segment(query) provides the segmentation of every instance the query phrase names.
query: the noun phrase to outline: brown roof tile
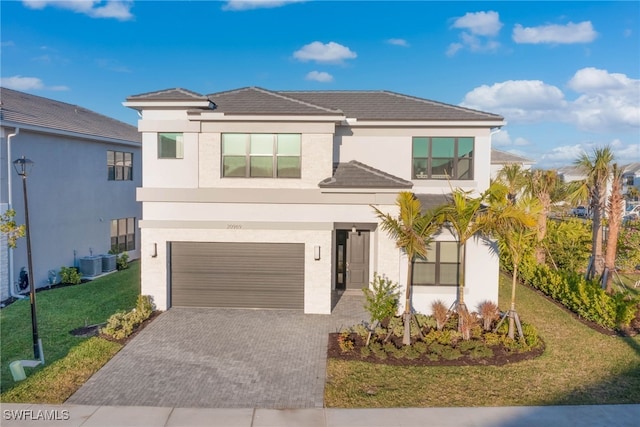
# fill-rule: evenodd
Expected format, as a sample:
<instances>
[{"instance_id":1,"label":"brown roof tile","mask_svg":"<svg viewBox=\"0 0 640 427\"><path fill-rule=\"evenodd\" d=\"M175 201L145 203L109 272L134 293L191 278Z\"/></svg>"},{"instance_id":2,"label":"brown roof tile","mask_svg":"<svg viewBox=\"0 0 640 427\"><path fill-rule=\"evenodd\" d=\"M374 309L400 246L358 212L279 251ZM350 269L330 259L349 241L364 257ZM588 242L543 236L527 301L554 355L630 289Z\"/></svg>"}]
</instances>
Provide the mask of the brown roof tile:
<instances>
[{"instance_id":1,"label":"brown roof tile","mask_svg":"<svg viewBox=\"0 0 640 427\"><path fill-rule=\"evenodd\" d=\"M339 163L335 169L333 176L322 181L318 185L322 188L396 188L400 189L405 188L411 188L414 183L379 170L357 161L353 160L347 163Z\"/></svg>"}]
</instances>

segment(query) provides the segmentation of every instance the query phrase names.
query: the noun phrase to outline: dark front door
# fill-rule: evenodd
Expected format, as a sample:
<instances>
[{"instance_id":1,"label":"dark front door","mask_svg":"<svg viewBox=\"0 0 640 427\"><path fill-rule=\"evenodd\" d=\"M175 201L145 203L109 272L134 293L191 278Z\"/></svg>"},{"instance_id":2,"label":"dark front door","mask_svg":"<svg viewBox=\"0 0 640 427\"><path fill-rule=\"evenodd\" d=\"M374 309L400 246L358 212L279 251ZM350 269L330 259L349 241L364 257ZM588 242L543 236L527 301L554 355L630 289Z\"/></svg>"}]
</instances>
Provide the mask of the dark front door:
<instances>
[{"instance_id":1,"label":"dark front door","mask_svg":"<svg viewBox=\"0 0 640 427\"><path fill-rule=\"evenodd\" d=\"M348 232L347 245L346 244L347 258L346 269L347 273L346 278L346 289L361 289L368 286L369 270L369 231L358 231L356 232Z\"/></svg>"}]
</instances>

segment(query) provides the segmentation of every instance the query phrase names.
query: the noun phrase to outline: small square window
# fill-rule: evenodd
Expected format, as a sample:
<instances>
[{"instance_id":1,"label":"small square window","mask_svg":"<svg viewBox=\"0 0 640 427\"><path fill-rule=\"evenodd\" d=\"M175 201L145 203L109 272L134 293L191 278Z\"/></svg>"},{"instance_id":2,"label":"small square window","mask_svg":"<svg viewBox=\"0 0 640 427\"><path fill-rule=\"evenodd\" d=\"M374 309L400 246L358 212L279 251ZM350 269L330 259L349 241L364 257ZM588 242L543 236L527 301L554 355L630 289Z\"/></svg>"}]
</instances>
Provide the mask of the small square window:
<instances>
[{"instance_id":1,"label":"small square window","mask_svg":"<svg viewBox=\"0 0 640 427\"><path fill-rule=\"evenodd\" d=\"M183 133L158 133L158 158L171 159L183 159Z\"/></svg>"}]
</instances>

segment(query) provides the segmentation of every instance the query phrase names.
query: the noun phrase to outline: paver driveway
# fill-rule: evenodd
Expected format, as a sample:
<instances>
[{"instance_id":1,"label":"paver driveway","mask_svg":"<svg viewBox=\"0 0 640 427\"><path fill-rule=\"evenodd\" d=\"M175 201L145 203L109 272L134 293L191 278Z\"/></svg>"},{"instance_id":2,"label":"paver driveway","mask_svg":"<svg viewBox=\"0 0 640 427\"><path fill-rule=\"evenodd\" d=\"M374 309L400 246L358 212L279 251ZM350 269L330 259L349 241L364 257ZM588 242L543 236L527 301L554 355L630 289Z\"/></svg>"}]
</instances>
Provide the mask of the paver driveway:
<instances>
[{"instance_id":1,"label":"paver driveway","mask_svg":"<svg viewBox=\"0 0 640 427\"><path fill-rule=\"evenodd\" d=\"M208 308L173 308L162 314L132 340L65 403L71 404L232 408L303 408L322 407L326 365L327 333L337 331L343 326L350 326L366 318L361 295L342 295L332 315L310 315L288 310L251 310Z\"/></svg>"}]
</instances>

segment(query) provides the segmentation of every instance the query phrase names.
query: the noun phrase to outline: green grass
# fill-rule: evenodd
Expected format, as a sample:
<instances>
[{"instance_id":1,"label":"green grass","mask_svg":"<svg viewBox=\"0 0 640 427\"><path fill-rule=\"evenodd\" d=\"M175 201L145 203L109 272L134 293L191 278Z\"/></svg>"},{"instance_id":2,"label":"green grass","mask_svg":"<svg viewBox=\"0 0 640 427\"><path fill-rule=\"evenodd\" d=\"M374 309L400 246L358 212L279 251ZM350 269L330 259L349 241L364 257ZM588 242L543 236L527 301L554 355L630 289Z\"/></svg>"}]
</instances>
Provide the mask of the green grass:
<instances>
[{"instance_id":1,"label":"green grass","mask_svg":"<svg viewBox=\"0 0 640 427\"><path fill-rule=\"evenodd\" d=\"M35 369L35 371L44 371L53 366L54 362L65 357L75 347L89 340L73 336L68 332L78 327L105 322L112 313L121 310L128 310L134 307L140 287L140 273L139 262L133 262L127 270L120 271L84 284L37 292L36 297L37 316L39 336L42 342L46 365ZM0 311L0 327L1 349L0 357L1 375L0 390L4 392L16 386L8 368L10 362L23 359L33 359L33 350L29 299L16 302ZM34 371L27 368L27 375L31 376Z\"/></svg>"},{"instance_id":2,"label":"green grass","mask_svg":"<svg viewBox=\"0 0 640 427\"><path fill-rule=\"evenodd\" d=\"M423 367L396 367L360 362L328 360L325 402L326 407L425 407L470 406L548 405L557 404L607 404L640 403L640 337L628 338L605 336L585 326L563 310L528 288L519 285L517 292L517 310L523 320L536 326L546 343L546 349L543 355L535 359L503 366ZM500 277L500 306L505 310L510 294L510 278Z\"/></svg>"}]
</instances>

